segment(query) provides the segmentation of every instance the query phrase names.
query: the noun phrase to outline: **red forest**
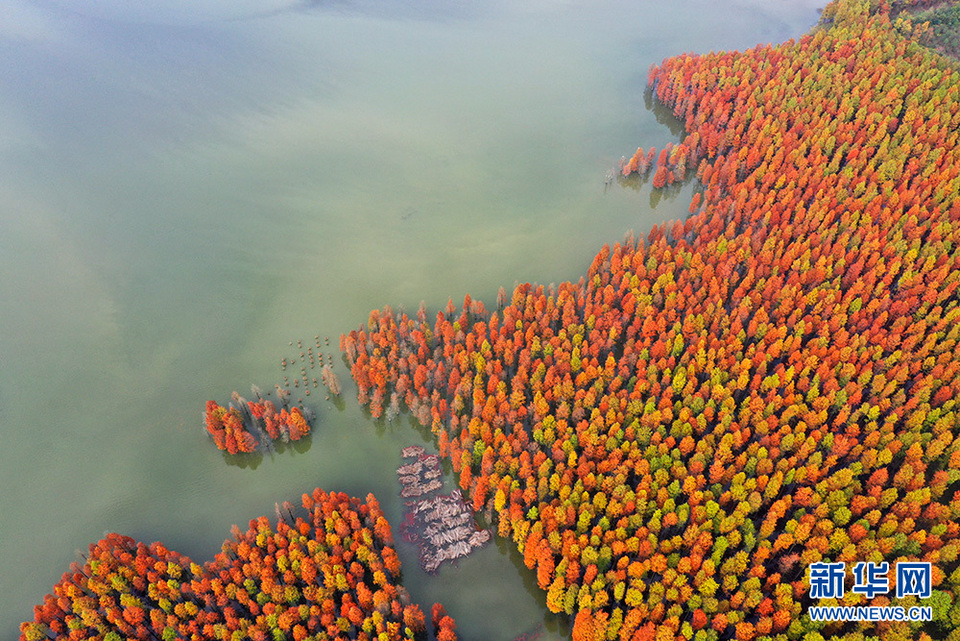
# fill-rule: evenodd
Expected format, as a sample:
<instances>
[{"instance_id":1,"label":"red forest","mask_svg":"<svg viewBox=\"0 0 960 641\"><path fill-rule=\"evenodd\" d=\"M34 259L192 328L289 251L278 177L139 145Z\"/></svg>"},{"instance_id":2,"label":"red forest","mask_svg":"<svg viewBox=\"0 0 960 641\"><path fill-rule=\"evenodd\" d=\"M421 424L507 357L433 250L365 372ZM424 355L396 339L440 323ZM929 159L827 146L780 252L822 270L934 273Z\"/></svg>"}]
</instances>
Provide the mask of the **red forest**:
<instances>
[{"instance_id":1,"label":"red forest","mask_svg":"<svg viewBox=\"0 0 960 641\"><path fill-rule=\"evenodd\" d=\"M273 525L265 516L251 521L246 532L234 527L233 537L224 542L222 552L202 566L156 542L149 545L112 533L91 547L83 565L76 562L35 611L35 620L21 625L21 641L55 639L119 641L126 639L171 641L177 639L249 639L253 641L321 639L424 640L428 634L426 616L398 583L401 570L390 528L375 498L370 494L365 501L317 489L301 501L307 517L294 516L291 503L277 508L282 517ZM435 603L433 637L439 641L457 640L454 621Z\"/></svg>"},{"instance_id":2,"label":"red forest","mask_svg":"<svg viewBox=\"0 0 960 641\"><path fill-rule=\"evenodd\" d=\"M600 251L582 280L552 288L522 284L491 313L471 297L432 316L422 307L413 319L388 308L372 311L366 325L340 338L363 404L376 416L400 401L434 434L476 507L494 514L500 535L511 538L537 577L548 607L574 619L573 639L945 638L960 622L958 553L960 456L957 419L960 258L960 74L955 66L913 42L880 5L844 0L825 9L824 25L799 41L738 52L678 56L650 69L650 87L684 121L688 136L660 154L641 150L622 167L626 173L654 171L654 189L695 174L701 186L689 219ZM868 598L851 590L827 604L930 606L932 622L812 622L808 567L823 562L930 562L931 597L894 597L894 590Z\"/></svg>"}]
</instances>

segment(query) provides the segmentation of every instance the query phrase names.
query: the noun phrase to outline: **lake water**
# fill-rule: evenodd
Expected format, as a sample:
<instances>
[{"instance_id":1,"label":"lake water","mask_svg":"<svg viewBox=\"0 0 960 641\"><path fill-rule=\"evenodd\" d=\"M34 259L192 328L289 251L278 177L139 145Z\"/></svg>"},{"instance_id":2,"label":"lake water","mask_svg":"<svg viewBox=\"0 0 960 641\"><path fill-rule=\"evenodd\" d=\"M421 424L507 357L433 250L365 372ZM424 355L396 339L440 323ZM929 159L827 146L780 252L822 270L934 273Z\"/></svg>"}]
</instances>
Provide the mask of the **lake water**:
<instances>
[{"instance_id":1,"label":"lake water","mask_svg":"<svg viewBox=\"0 0 960 641\"><path fill-rule=\"evenodd\" d=\"M396 527L402 514L396 473L402 445L425 442L405 416L392 425L375 422L356 407L354 387L336 352L339 334L365 322L370 310L388 304L413 311L423 299L432 312L467 293L493 306L498 286L579 279L602 244L685 215L691 187L667 198L604 180L623 154L680 139L671 119L643 105L648 65L680 52L740 48L799 36L815 22L821 0L691 0L680 4L631 0L509 2L208 0L137 4L119 0L0 0L0 469L0 638L10 640L75 556L109 530L168 545L200 562L211 559L231 528L317 487L363 496L374 491ZM279 359L297 355L296 339L310 346L327 335L346 391L338 405L317 394L305 399L320 415L311 443L241 466L227 460L201 430L203 403L282 381ZM509 639L542 625L544 639L566 638L516 555L501 541L431 578L419 571L413 546L400 545L407 587L426 611L439 599L456 619L463 639Z\"/></svg>"}]
</instances>

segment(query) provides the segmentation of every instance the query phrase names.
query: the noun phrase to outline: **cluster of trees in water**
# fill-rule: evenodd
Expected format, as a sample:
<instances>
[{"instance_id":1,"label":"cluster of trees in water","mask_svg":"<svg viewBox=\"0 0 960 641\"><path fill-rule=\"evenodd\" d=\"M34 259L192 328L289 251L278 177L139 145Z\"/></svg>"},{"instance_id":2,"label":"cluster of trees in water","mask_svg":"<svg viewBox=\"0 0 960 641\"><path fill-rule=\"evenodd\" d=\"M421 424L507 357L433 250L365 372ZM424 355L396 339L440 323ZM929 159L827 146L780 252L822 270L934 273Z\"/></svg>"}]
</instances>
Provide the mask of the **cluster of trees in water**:
<instances>
[{"instance_id":1,"label":"cluster of trees in water","mask_svg":"<svg viewBox=\"0 0 960 641\"><path fill-rule=\"evenodd\" d=\"M439 457L434 454L426 454L421 446L409 446L402 449L403 457L414 460L399 467L397 471L402 488L401 497L415 499L405 502L405 515L400 527L401 533L409 542L417 544L420 549L420 565L425 572L435 574L444 562L456 562L490 541L491 537L489 530L476 528L473 511L463 502L461 490L455 490L449 494L438 494L443 484Z\"/></svg>"},{"instance_id":2,"label":"cluster of trees in water","mask_svg":"<svg viewBox=\"0 0 960 641\"><path fill-rule=\"evenodd\" d=\"M166 641L188 639L274 641L294 639L426 640L430 632L424 613L399 584L401 565L393 546L391 528L373 494L362 500L318 489L302 498L307 517L295 516L291 503L284 504L281 518L273 525L265 516L251 521L247 531L236 529L212 562L200 565L158 543L148 545L114 533L91 546L83 564L75 563L36 609L34 621L21 624L21 641L53 639L120 641L127 639ZM456 624L439 603L434 605L432 632L437 641L456 641Z\"/></svg>"},{"instance_id":3,"label":"cluster of trees in water","mask_svg":"<svg viewBox=\"0 0 960 641\"><path fill-rule=\"evenodd\" d=\"M295 403L291 402L291 382L289 376L284 376L284 383L275 385L277 404L255 384L251 389L256 401L249 401L234 390L231 395L231 401L226 408L211 400L207 402L204 413L204 423L218 448L231 454L252 453L277 441L285 442L298 441L310 433L314 417L313 411L304 405L303 398L297 398ZM312 378L313 388L322 383L329 393L327 397L341 395L341 384L331 365L334 358L322 354L319 334L315 338L317 351L315 356L312 345L299 353L301 365L300 374L293 379L293 389L299 389L302 383L304 395L310 396L310 380L307 374L307 362L311 369L320 366L320 380ZM280 362L282 372L297 364L297 357L284 358ZM298 339L297 348L303 350L303 341Z\"/></svg>"},{"instance_id":4,"label":"cluster of trees in water","mask_svg":"<svg viewBox=\"0 0 960 641\"><path fill-rule=\"evenodd\" d=\"M960 385L960 305L960 74L955 66L906 37L881 5L844 0L827 7L825 25L799 41L734 53L677 56L649 71L655 95L683 120L689 135L657 161L658 187L694 171L702 184L690 218L599 252L584 279L552 288L519 285L508 304L492 314L470 298L431 319L423 308L412 318L386 307L340 341L358 386L358 399L375 414L402 403L433 431L477 510L489 510L537 575L549 609L575 617L573 639L820 639L824 637L910 639L955 636L960 628L960 498L960 444L956 398ZM838 604L932 606L932 623L811 621L808 567L820 561L931 562L933 590L929 600L847 592ZM651 172L654 153L640 151L624 168Z\"/></svg>"},{"instance_id":5,"label":"cluster of trees in water","mask_svg":"<svg viewBox=\"0 0 960 641\"><path fill-rule=\"evenodd\" d=\"M206 428L218 448L231 454L255 452L261 444L266 444L274 440L297 441L310 433L310 422L307 417L308 412L297 406L288 407L284 406L278 412L275 405L271 400L258 397L257 401L248 401L234 391L233 402L227 407L221 406L212 400L207 401L204 417Z\"/></svg>"}]
</instances>

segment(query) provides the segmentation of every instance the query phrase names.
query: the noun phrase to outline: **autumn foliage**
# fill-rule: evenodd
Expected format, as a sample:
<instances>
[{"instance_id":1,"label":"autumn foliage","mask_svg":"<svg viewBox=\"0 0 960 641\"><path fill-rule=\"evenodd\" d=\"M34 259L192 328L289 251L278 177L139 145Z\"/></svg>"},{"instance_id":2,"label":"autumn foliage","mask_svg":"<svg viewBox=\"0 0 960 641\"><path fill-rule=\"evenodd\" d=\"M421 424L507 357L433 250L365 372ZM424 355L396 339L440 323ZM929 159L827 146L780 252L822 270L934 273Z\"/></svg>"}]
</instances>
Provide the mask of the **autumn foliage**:
<instances>
[{"instance_id":1,"label":"autumn foliage","mask_svg":"<svg viewBox=\"0 0 960 641\"><path fill-rule=\"evenodd\" d=\"M958 584L960 447L956 395L960 388L960 248L960 71L900 34L883 11L869 12L866 2L845 1L829 6L830 22L799 41L737 53L678 56L649 71L654 94L684 121L688 135L659 155L643 150L623 164L626 173L654 171L655 188L695 175L702 187L692 217L600 251L582 280L552 288L522 284L492 314L470 296L431 317L423 307L413 318L385 307L340 340L362 403L375 415L399 402L434 432L466 491L495 518L500 536L512 538L545 593L547 606L574 619L574 638L636 639L824 638L840 635L921 638L955 629L960 613ZM817 561L930 561L933 565L934 621L924 626L902 622L817 624L809 621L807 566ZM842 604L867 604L860 595L849 594ZM873 598L871 605L891 604L892 595Z\"/></svg>"},{"instance_id":2,"label":"autumn foliage","mask_svg":"<svg viewBox=\"0 0 960 641\"><path fill-rule=\"evenodd\" d=\"M287 408L284 394L280 396L283 405L278 412L274 402L259 395L256 401L249 401L233 391L233 401L227 409L213 401L207 401L204 417L206 427L218 448L231 454L251 453L257 450L259 444L272 440L297 441L310 433L311 427L303 409L295 405ZM255 434L261 435L259 440Z\"/></svg>"},{"instance_id":3,"label":"autumn foliage","mask_svg":"<svg viewBox=\"0 0 960 641\"><path fill-rule=\"evenodd\" d=\"M100 639L108 641L127 639L250 639L254 641L289 639L425 639L426 618L419 606L410 604L408 593L398 584L400 565L382 511L372 494L364 501L318 489L302 498L307 517L293 517L292 505L285 505L285 516L272 525L265 516L252 521L245 533L237 529L214 560L202 566L158 543L147 545L113 533L91 547L83 565L75 564L36 609L34 621L21 624L21 641L52 639ZM446 639L457 639L454 621L447 615L442 627Z\"/></svg>"}]
</instances>

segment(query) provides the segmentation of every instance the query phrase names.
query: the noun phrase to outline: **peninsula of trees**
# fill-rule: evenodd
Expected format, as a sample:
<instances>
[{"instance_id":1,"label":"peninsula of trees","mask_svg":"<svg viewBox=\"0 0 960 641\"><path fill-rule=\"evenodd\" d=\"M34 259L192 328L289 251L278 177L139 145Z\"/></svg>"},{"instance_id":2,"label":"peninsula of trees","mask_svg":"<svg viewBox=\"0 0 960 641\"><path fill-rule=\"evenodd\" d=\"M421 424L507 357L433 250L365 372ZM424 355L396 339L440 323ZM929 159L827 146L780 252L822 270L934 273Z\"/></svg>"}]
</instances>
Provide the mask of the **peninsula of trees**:
<instances>
[{"instance_id":1,"label":"peninsula of trees","mask_svg":"<svg viewBox=\"0 0 960 641\"><path fill-rule=\"evenodd\" d=\"M275 525L265 517L252 520L246 532L236 528L214 560L202 566L156 542L150 545L113 533L91 547L82 565L76 562L35 611L35 620L21 625L21 641L52 639L119 641L127 639L172 641L178 639L277 641L288 639L426 640L429 631L425 615L398 583L401 570L390 527L372 494L365 501L318 489L301 499L307 517L295 516L292 504L278 505ZM439 603L434 605L432 631L436 641L456 641L455 623Z\"/></svg>"},{"instance_id":2,"label":"peninsula of trees","mask_svg":"<svg viewBox=\"0 0 960 641\"><path fill-rule=\"evenodd\" d=\"M653 171L655 189L695 174L702 188L692 201L690 218L601 250L583 279L551 289L521 284L490 313L471 297L431 317L423 308L412 318L388 308L370 313L368 324L340 338L362 402L375 417L404 405L435 434L476 511L488 510L536 574L550 610L574 617L573 639L960 639L960 524L960 445L956 397L960 389L960 306L960 75L954 63L917 44L914 25L891 18L887 4L842 0L826 7L821 27L799 41L734 53L676 56L649 70L650 87L687 127L683 142L659 153L642 151L624 163L625 173ZM893 590L869 598L848 590L839 605L929 605L930 622L813 622L808 567L818 562L930 562L932 594L895 599Z\"/></svg>"}]
</instances>

